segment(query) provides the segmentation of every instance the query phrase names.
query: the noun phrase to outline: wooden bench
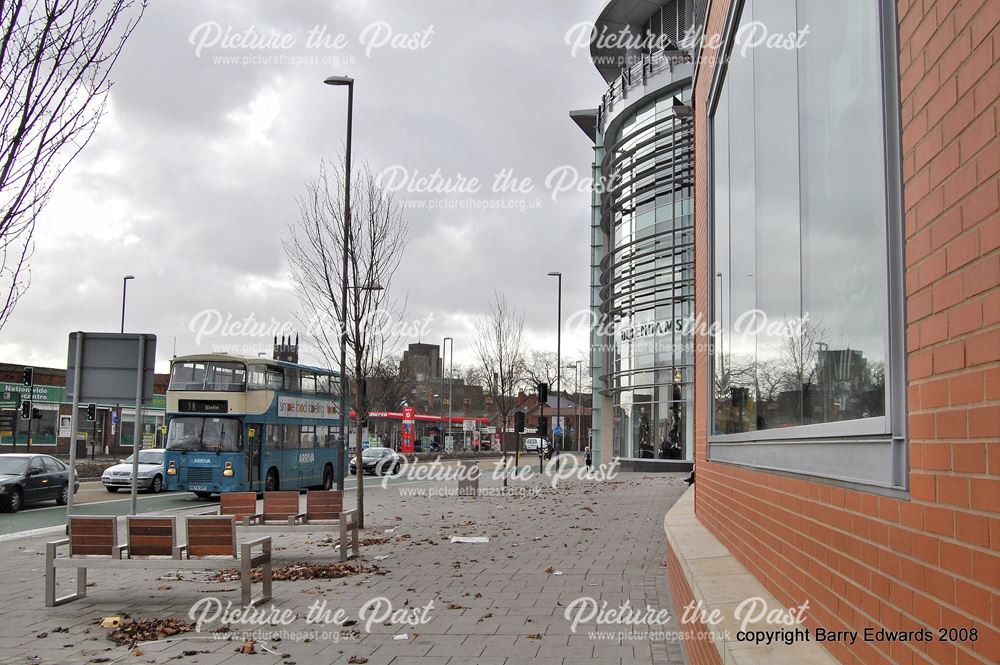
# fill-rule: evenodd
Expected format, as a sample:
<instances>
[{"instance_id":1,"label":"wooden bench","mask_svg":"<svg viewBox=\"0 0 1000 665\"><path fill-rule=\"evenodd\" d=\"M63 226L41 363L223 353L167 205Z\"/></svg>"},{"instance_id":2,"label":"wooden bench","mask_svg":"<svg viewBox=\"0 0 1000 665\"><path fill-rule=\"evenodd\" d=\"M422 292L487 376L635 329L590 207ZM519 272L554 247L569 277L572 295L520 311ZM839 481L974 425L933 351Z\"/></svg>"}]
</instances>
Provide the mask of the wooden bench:
<instances>
[{"instance_id":1,"label":"wooden bench","mask_svg":"<svg viewBox=\"0 0 1000 665\"><path fill-rule=\"evenodd\" d=\"M233 516L238 525L245 526L260 522L262 515L257 512L257 493L252 492L230 492L221 494L219 514Z\"/></svg>"},{"instance_id":2,"label":"wooden bench","mask_svg":"<svg viewBox=\"0 0 1000 665\"><path fill-rule=\"evenodd\" d=\"M308 492L306 496L306 513L305 521L307 525L313 525L319 522L334 523L339 525L339 536L340 558L342 562L348 560L347 541L348 530L352 535L352 547L354 556L359 557L359 533L356 510L343 510L343 492L336 490L322 491Z\"/></svg>"},{"instance_id":3,"label":"wooden bench","mask_svg":"<svg viewBox=\"0 0 1000 665\"><path fill-rule=\"evenodd\" d=\"M242 604L250 606L271 600L272 589L271 539L266 537L237 543L234 518L227 516L190 516L186 518L187 544L177 545L175 517L133 516L127 520L128 545L119 545L117 541L117 518L113 516L69 516L69 538L46 543L45 605L51 607L86 597L87 568L139 569L226 569L238 567L240 571ZM57 598L56 593L56 568L77 568L76 592ZM262 593L255 598L252 593L252 569L262 568ZM59 548L68 546L68 555L57 557ZM253 555L254 548L260 548L260 553Z\"/></svg>"},{"instance_id":4,"label":"wooden bench","mask_svg":"<svg viewBox=\"0 0 1000 665\"><path fill-rule=\"evenodd\" d=\"M233 516L237 521L238 526L254 531L286 533L291 530L318 531L328 531L339 530L340 561L348 560L348 533L352 534L352 548L355 557L359 555L359 532L355 510L343 511L343 492L338 490L311 491L306 494L306 512L300 512L299 491L276 491L263 493L263 509L261 513L256 513L256 498L253 492L223 494L220 506L220 514ZM229 495L237 495L233 500L225 501Z\"/></svg>"},{"instance_id":5,"label":"wooden bench","mask_svg":"<svg viewBox=\"0 0 1000 665\"><path fill-rule=\"evenodd\" d=\"M278 521L287 522L288 527L293 527L305 519L305 513L299 512L299 493L296 489L289 491L272 491L263 493L263 502L262 521L265 523Z\"/></svg>"}]
</instances>

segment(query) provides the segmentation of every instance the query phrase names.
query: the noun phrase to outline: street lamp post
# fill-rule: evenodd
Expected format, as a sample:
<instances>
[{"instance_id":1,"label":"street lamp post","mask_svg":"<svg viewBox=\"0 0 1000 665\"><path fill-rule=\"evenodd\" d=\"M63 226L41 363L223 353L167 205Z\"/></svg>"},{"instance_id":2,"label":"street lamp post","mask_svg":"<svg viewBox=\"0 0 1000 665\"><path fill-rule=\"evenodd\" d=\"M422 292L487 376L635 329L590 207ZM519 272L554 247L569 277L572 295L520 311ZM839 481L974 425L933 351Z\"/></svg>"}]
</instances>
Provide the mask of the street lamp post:
<instances>
[{"instance_id":1,"label":"street lamp post","mask_svg":"<svg viewBox=\"0 0 1000 665\"><path fill-rule=\"evenodd\" d=\"M134 275L127 275L123 277L122 311L121 314L121 325L120 332L124 334L125 319L126 305L127 281L135 279Z\"/></svg>"},{"instance_id":2,"label":"street lamp post","mask_svg":"<svg viewBox=\"0 0 1000 665\"><path fill-rule=\"evenodd\" d=\"M582 393L580 389L581 367L582 360L577 360L575 364L576 368L576 385L577 393L576 397L577 405L577 425L576 436L577 442L576 447L577 451L581 450L580 445L582 434L582 406L581 402L582 398Z\"/></svg>"},{"instance_id":3,"label":"street lamp post","mask_svg":"<svg viewBox=\"0 0 1000 665\"><path fill-rule=\"evenodd\" d=\"M580 367L581 361L577 360L572 364L565 366L566 369L575 369L575 381L574 385L575 389L576 413L576 423L575 438L573 444L576 450L582 450L579 446L580 438L581 416L580 407L581 396L580 387Z\"/></svg>"},{"instance_id":4,"label":"street lamp post","mask_svg":"<svg viewBox=\"0 0 1000 665\"><path fill-rule=\"evenodd\" d=\"M330 76L323 81L328 85L341 86L346 85L348 89L345 168L344 181L344 216L342 266L340 357L340 406L341 428L340 453L340 469L337 475L337 489L343 491L346 466L346 444L348 435L347 408L347 373L346 369L347 323L346 319L347 307L350 221L351 210L350 203L351 157L353 102L353 89L354 79L346 76ZM362 472L361 451L357 449L358 488L359 504L361 503ZM359 520L363 518L359 510Z\"/></svg>"},{"instance_id":5,"label":"street lamp post","mask_svg":"<svg viewBox=\"0 0 1000 665\"><path fill-rule=\"evenodd\" d=\"M557 403L556 410L556 426L561 428L561 403L560 405L561 375L562 371L561 364L561 307L562 285L562 272L554 271L547 273L547 276L558 277L557 322L557 365L556 388L556 399ZM556 451L557 456L561 451L565 438L564 433L560 429L560 444ZM559 466L557 460L557 471Z\"/></svg>"},{"instance_id":6,"label":"street lamp post","mask_svg":"<svg viewBox=\"0 0 1000 665\"><path fill-rule=\"evenodd\" d=\"M450 360L448 382L448 418L446 431L450 434L452 413L453 406L452 401L453 360L453 355L454 341L452 337L445 337L442 344L442 365L444 358L444 346L450 342ZM446 446L446 441L441 442Z\"/></svg>"},{"instance_id":7,"label":"street lamp post","mask_svg":"<svg viewBox=\"0 0 1000 665\"><path fill-rule=\"evenodd\" d=\"M123 280L122 305L120 333L124 334L126 305L127 285L127 281L135 279L134 275L124 275ZM113 430L111 434L113 444L114 443L115 427L117 427L118 435L117 445L120 447L122 439L122 430L123 426L121 410L120 404L116 404L114 415L118 420L117 424L113 422ZM75 432L72 440L71 445L75 445ZM138 417L138 404L136 410L136 417ZM96 441L91 447L92 451ZM104 446L102 441L102 450Z\"/></svg>"}]
</instances>

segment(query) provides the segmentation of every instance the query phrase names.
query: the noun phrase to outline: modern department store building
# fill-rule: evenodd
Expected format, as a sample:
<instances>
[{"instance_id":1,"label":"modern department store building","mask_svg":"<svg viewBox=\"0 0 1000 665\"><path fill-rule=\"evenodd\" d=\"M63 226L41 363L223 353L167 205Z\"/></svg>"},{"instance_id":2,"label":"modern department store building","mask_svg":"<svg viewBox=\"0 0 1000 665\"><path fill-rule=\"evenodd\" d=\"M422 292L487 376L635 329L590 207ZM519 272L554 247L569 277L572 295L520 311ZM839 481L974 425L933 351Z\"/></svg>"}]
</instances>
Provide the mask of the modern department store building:
<instances>
[{"instance_id":1,"label":"modern department store building","mask_svg":"<svg viewBox=\"0 0 1000 665\"><path fill-rule=\"evenodd\" d=\"M686 64L666 66L656 53L591 51L610 87L598 109L570 114L595 142L595 177L620 167L620 182L593 196L593 308L596 315L644 327L615 339L594 328L595 440L604 460L613 455L641 458L671 424L676 404L683 424L683 457L694 460L696 482L665 515L667 573L676 617L692 602L702 608L692 624L681 625L688 663L888 663L915 665L1000 662L1000 68L1000 5L994 0L700 0L693 7L636 0L611 0L596 24L642 30L652 17L688 14L704 36ZM799 608L810 640L758 645L739 639L739 630L778 630L790 626L733 620L734 606L759 597L773 610ZM680 354L662 355L637 341L671 328L653 324L688 312L719 327L710 344L683 339ZM742 48L738 36L760 24L772 34L808 34L795 48ZM757 309L785 329L740 327L738 318ZM691 109L690 126L670 112L675 95ZM680 370L679 401L670 375ZM701 621L715 610L720 621Z\"/></svg>"},{"instance_id":2,"label":"modern department store building","mask_svg":"<svg viewBox=\"0 0 1000 665\"><path fill-rule=\"evenodd\" d=\"M591 363L594 380L594 400L592 446L598 461L620 458L626 468L677 467L677 462L693 460L694 426L692 404L693 335L689 324L694 312L693 195L693 134L690 121L681 117L675 107L689 103L693 68L690 57L672 48L692 25L693 0L672 0L662 3L640 2L609 2L595 23L596 34L620 34L624 27L639 39L592 41L591 58L608 85L598 108L570 112L571 117L594 143L592 220L591 305L593 322Z\"/></svg>"}]
</instances>

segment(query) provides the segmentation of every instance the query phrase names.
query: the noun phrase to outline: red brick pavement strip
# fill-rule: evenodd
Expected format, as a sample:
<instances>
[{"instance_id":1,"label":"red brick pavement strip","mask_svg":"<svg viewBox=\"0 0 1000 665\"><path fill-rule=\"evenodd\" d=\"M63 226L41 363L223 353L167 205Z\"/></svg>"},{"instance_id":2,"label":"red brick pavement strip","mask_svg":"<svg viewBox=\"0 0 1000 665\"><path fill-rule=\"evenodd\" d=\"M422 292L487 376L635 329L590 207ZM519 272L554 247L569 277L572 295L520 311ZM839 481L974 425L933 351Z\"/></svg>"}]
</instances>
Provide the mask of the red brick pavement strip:
<instances>
[{"instance_id":1,"label":"red brick pavement strip","mask_svg":"<svg viewBox=\"0 0 1000 665\"><path fill-rule=\"evenodd\" d=\"M361 538L390 538L389 542L363 547L363 559L389 571L383 575L361 575L333 580L275 581L273 606L276 612L287 611L298 617L288 625L234 625L235 634L212 633L218 621L197 632L141 646L141 657L114 646L98 623L105 616L126 614L139 618L186 617L193 604L213 598L239 605L237 584L209 582L212 572L161 572L91 570L87 599L55 608L44 608L43 596L44 536L0 543L0 556L5 563L3 600L0 604L0 663L69 664L94 662L216 664L343 663L364 658L371 665L417 663L616 663L683 663L681 644L655 636L618 635L622 632L676 630L675 625L641 627L601 626L599 639L592 624L573 632L565 610L576 598L591 597L616 609L628 600L633 608L672 609L663 564L665 542L661 518L685 488L681 474L620 474L612 481L564 481L555 489L542 485L539 478L511 483L524 492L515 496L462 497L400 496L400 487L366 492L368 526ZM336 549L319 534L274 534L276 566L304 560L333 561ZM378 599L397 614L395 623L378 621L344 628L305 621L311 604L326 601L325 609L357 621L362 607ZM255 655L238 654L245 630L256 630ZM489 544L450 544L454 536L489 536ZM410 627L400 620L413 619L433 600L427 623ZM69 571L62 570L61 589L69 589ZM413 484L407 488L432 488L434 484ZM499 486L484 476L483 487Z\"/></svg>"}]
</instances>

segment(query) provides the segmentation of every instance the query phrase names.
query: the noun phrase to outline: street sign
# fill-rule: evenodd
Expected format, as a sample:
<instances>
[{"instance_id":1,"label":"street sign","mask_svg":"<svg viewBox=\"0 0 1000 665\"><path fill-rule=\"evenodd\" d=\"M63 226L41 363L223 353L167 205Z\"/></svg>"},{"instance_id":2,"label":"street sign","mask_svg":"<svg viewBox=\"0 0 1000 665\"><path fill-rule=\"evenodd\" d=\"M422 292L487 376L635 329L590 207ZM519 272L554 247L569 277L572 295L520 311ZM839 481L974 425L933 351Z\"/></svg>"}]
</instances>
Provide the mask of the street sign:
<instances>
[{"instance_id":1,"label":"street sign","mask_svg":"<svg viewBox=\"0 0 1000 665\"><path fill-rule=\"evenodd\" d=\"M139 364L140 338L144 338L143 383L142 390L143 404L152 403L156 344L155 334L82 333L83 338L78 402L131 404L135 402ZM66 398L72 400L74 396L76 361L77 333L72 333L69 338L66 383Z\"/></svg>"},{"instance_id":2,"label":"street sign","mask_svg":"<svg viewBox=\"0 0 1000 665\"><path fill-rule=\"evenodd\" d=\"M553 431L554 436L555 435L560 435L564 432L563 431L562 427L558 426L556 426Z\"/></svg>"},{"instance_id":3,"label":"street sign","mask_svg":"<svg viewBox=\"0 0 1000 665\"><path fill-rule=\"evenodd\" d=\"M72 401L70 431L77 431L80 402L89 402L88 411L89 420L96 418L96 403L135 404L131 482L131 515L137 514L137 485L139 472L138 463L140 444L143 405L152 402L154 387L154 369L156 357L156 336L151 334L86 333L81 331L69 334L66 385L66 394ZM76 452L77 446L71 441L69 459L71 488L75 480ZM73 513L74 493L68 492L66 510L67 517Z\"/></svg>"}]
</instances>

